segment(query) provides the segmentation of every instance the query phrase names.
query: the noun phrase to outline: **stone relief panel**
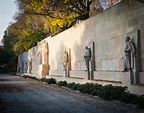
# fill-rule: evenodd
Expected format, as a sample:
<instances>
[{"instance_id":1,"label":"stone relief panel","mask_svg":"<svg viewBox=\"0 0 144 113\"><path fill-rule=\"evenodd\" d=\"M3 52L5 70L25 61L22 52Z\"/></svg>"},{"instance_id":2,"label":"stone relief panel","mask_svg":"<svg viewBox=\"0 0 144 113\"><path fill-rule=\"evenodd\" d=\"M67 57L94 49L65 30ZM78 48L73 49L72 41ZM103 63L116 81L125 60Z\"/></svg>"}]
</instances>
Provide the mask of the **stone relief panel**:
<instances>
[{"instance_id":1,"label":"stone relief panel","mask_svg":"<svg viewBox=\"0 0 144 113\"><path fill-rule=\"evenodd\" d=\"M100 60L100 64L99 62L100 66L101 71L102 70L113 71L117 71L118 65L118 59L104 59Z\"/></svg>"},{"instance_id":2,"label":"stone relief panel","mask_svg":"<svg viewBox=\"0 0 144 113\"><path fill-rule=\"evenodd\" d=\"M58 62L57 69L58 70L64 70L63 63L63 62L59 63Z\"/></svg>"},{"instance_id":3,"label":"stone relief panel","mask_svg":"<svg viewBox=\"0 0 144 113\"><path fill-rule=\"evenodd\" d=\"M82 61L74 61L72 65L72 70L80 70L80 62ZM84 64L84 66L85 66L85 65Z\"/></svg>"}]
</instances>

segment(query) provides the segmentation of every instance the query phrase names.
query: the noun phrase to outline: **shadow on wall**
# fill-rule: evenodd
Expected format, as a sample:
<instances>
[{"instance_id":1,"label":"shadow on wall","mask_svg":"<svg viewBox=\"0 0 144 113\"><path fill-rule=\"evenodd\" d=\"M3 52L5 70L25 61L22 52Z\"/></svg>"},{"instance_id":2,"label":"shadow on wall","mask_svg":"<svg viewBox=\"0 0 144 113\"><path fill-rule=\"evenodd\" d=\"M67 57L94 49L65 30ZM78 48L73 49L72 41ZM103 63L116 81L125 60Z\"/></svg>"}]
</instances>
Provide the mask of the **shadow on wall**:
<instances>
[{"instance_id":1,"label":"shadow on wall","mask_svg":"<svg viewBox=\"0 0 144 113\"><path fill-rule=\"evenodd\" d=\"M110 8L99 14L86 20L67 30L51 38L52 39L50 40L54 40L58 42L53 42L53 46L50 47L50 54L49 52L51 69L55 70L59 69L62 70L63 56L65 49L71 49L71 70L84 70L85 68L84 60L83 56L85 52L85 46L89 44L90 42L94 42L94 58L92 62L96 62L96 63L93 70L106 71L121 71L122 66L117 64L121 61L121 57L123 54L123 49L124 39L123 35L129 30L129 18L127 18L127 14L131 14L126 10L126 6L121 5L123 4L120 4L113 6L113 8ZM118 16L117 11L118 13L118 10L121 16ZM121 11L120 8L124 8ZM57 48L55 47L54 46L58 46ZM54 65L56 66L51 66Z\"/></svg>"}]
</instances>

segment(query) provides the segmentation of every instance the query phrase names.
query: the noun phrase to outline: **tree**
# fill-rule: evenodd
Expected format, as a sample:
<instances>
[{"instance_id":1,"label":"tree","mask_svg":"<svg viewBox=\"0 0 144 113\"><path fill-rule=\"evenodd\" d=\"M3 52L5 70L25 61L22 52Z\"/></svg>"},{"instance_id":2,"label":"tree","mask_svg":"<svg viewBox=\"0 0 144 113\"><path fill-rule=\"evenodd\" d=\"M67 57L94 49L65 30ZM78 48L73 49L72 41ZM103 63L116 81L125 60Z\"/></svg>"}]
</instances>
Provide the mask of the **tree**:
<instances>
[{"instance_id":1,"label":"tree","mask_svg":"<svg viewBox=\"0 0 144 113\"><path fill-rule=\"evenodd\" d=\"M28 15L21 13L15 16L16 22L11 24L7 29L8 33L8 36L11 37L12 41L11 42L13 46L13 49L16 54L17 55L25 51L26 51L37 44L37 42L43 39L48 35L48 31L45 31L44 26L44 25L46 21L46 19L44 17L32 15Z\"/></svg>"},{"instance_id":2,"label":"tree","mask_svg":"<svg viewBox=\"0 0 144 113\"><path fill-rule=\"evenodd\" d=\"M13 49L17 55L23 52L24 51L26 51L37 44L37 42L50 35L54 35L70 27L75 24L75 22L79 19L87 19L88 17L88 12L91 2L92 1L86 0L72 0L74 1L66 0L62 0L58 1L52 0L39 0L41 1L34 0L28 1L30 0L17 0L20 12L15 16L16 22L12 24L8 27L9 36L13 37L13 39L11 42L13 45Z\"/></svg>"},{"instance_id":3,"label":"tree","mask_svg":"<svg viewBox=\"0 0 144 113\"><path fill-rule=\"evenodd\" d=\"M47 16L52 17L50 18L64 19L63 16L66 16L64 17L71 15L71 14L75 14L73 18L76 18L80 20L87 19L89 16L90 4L91 6L92 0L30 0L32 1L26 0L17 0L17 1L19 8L20 11L25 13L38 15Z\"/></svg>"},{"instance_id":4,"label":"tree","mask_svg":"<svg viewBox=\"0 0 144 113\"><path fill-rule=\"evenodd\" d=\"M47 36L51 35L52 36L57 34L65 30L74 25L80 20L84 20L94 15L99 13L105 9L121 1L128 4L132 2L133 1L139 1L143 2L144 0L15 0L18 5L19 9L19 13L16 14L15 17L16 22L11 24L7 29L8 33L8 36L12 39L8 39L12 45L14 51L17 55L23 52L24 51L26 51L37 44L37 42L43 39Z\"/></svg>"},{"instance_id":5,"label":"tree","mask_svg":"<svg viewBox=\"0 0 144 113\"><path fill-rule=\"evenodd\" d=\"M45 17L49 22L50 24L49 29L50 35L54 35L66 29L67 29L72 26L79 20L84 20L88 18L89 18L90 4L91 6L92 0L57 0L30 0L32 1L26 0L17 0L18 6L19 6L19 10L24 14L31 15L37 15Z\"/></svg>"},{"instance_id":6,"label":"tree","mask_svg":"<svg viewBox=\"0 0 144 113\"><path fill-rule=\"evenodd\" d=\"M0 49L0 69L3 70L12 71L10 70L15 71L16 71L16 66L17 58L12 49L12 44L11 43L13 38L9 37L7 31L5 31L4 34L2 42L4 46L1 48Z\"/></svg>"}]
</instances>

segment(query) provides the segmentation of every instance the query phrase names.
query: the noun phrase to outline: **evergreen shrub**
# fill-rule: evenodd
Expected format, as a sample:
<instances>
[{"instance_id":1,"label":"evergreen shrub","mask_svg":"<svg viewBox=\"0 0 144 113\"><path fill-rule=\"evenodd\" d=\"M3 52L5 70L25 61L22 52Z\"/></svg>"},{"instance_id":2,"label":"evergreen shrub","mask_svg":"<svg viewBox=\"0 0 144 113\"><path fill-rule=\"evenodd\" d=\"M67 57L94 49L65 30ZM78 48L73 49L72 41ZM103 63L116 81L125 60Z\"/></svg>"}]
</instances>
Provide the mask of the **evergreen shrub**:
<instances>
[{"instance_id":1,"label":"evergreen shrub","mask_svg":"<svg viewBox=\"0 0 144 113\"><path fill-rule=\"evenodd\" d=\"M137 104L139 107L144 109L144 94L142 95L138 98Z\"/></svg>"},{"instance_id":2,"label":"evergreen shrub","mask_svg":"<svg viewBox=\"0 0 144 113\"><path fill-rule=\"evenodd\" d=\"M22 76L25 78L35 79L33 80L38 80L36 77L27 75Z\"/></svg>"},{"instance_id":3,"label":"evergreen shrub","mask_svg":"<svg viewBox=\"0 0 144 113\"><path fill-rule=\"evenodd\" d=\"M41 78L40 81L42 82L46 82L48 84L56 84L56 80L53 78L47 78L49 79L45 78Z\"/></svg>"},{"instance_id":4,"label":"evergreen shrub","mask_svg":"<svg viewBox=\"0 0 144 113\"><path fill-rule=\"evenodd\" d=\"M68 83L67 86L69 88L75 90L77 90L79 86L80 85L73 82L72 83Z\"/></svg>"},{"instance_id":5,"label":"evergreen shrub","mask_svg":"<svg viewBox=\"0 0 144 113\"><path fill-rule=\"evenodd\" d=\"M56 84L56 79L52 78L48 78L50 79L47 79L47 83L50 84Z\"/></svg>"},{"instance_id":6,"label":"evergreen shrub","mask_svg":"<svg viewBox=\"0 0 144 113\"><path fill-rule=\"evenodd\" d=\"M100 84L95 84L93 88L92 89L91 94L95 96L97 96L98 90L100 90L103 86Z\"/></svg>"},{"instance_id":7,"label":"evergreen shrub","mask_svg":"<svg viewBox=\"0 0 144 113\"><path fill-rule=\"evenodd\" d=\"M65 81L60 81L56 84L59 86L65 86L66 87L67 86L67 82Z\"/></svg>"}]
</instances>

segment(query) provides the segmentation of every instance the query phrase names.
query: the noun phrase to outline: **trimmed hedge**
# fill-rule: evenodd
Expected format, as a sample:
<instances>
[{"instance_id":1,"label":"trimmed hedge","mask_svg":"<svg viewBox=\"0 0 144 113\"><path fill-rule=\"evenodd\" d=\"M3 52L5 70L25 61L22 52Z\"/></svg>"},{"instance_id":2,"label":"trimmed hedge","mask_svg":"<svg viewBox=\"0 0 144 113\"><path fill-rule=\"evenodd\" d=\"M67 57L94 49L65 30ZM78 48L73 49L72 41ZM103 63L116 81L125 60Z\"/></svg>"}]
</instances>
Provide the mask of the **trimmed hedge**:
<instances>
[{"instance_id":1,"label":"trimmed hedge","mask_svg":"<svg viewBox=\"0 0 144 113\"><path fill-rule=\"evenodd\" d=\"M60 81L56 84L59 86L63 86L67 87L67 82L65 81Z\"/></svg>"},{"instance_id":2,"label":"trimmed hedge","mask_svg":"<svg viewBox=\"0 0 144 113\"><path fill-rule=\"evenodd\" d=\"M36 77L27 75L22 76L25 78L35 79L33 80L38 80Z\"/></svg>"},{"instance_id":3,"label":"trimmed hedge","mask_svg":"<svg viewBox=\"0 0 144 113\"><path fill-rule=\"evenodd\" d=\"M140 108L144 108L144 94L142 95L138 98L137 104Z\"/></svg>"},{"instance_id":4,"label":"trimmed hedge","mask_svg":"<svg viewBox=\"0 0 144 113\"><path fill-rule=\"evenodd\" d=\"M41 78L40 81L42 82L46 82L48 84L56 84L56 80L53 78L47 78L49 79L45 78Z\"/></svg>"},{"instance_id":5,"label":"trimmed hedge","mask_svg":"<svg viewBox=\"0 0 144 113\"><path fill-rule=\"evenodd\" d=\"M77 84L73 82L72 83L68 83L65 81L59 81L57 84L59 86L63 86L67 87L71 89L81 91L79 92L90 94L94 96L98 96L102 98L102 99L109 100L118 100L124 103L128 103L137 104L140 108L144 108L144 95L138 96L135 95L128 92L127 87L117 86L112 86L111 84L109 85L102 86L101 84L97 84L89 83L81 84L77 83ZM52 78L46 79L48 78L41 78L40 81L42 82L46 82L48 84L56 84L56 80L57 79ZM22 76L25 78L29 78L33 79L38 80L36 77L32 77L27 75Z\"/></svg>"},{"instance_id":6,"label":"trimmed hedge","mask_svg":"<svg viewBox=\"0 0 144 113\"><path fill-rule=\"evenodd\" d=\"M74 83L67 83L67 85L61 85L64 84L63 81L59 81L59 84L62 84L59 86L65 86L71 89L75 90L79 90L80 92L89 94L100 97L103 99L108 100L118 100L124 103L128 103L137 104L140 108L144 108L144 95L143 95L139 97L133 94L129 93L127 89L128 89L127 87L117 86L107 85L103 86L100 84L87 83L83 84L77 84L73 82Z\"/></svg>"},{"instance_id":7,"label":"trimmed hedge","mask_svg":"<svg viewBox=\"0 0 144 113\"><path fill-rule=\"evenodd\" d=\"M67 86L69 88L75 90L77 90L77 84L73 82L72 83L68 83Z\"/></svg>"}]
</instances>

